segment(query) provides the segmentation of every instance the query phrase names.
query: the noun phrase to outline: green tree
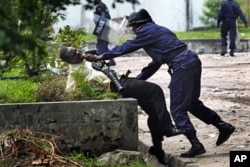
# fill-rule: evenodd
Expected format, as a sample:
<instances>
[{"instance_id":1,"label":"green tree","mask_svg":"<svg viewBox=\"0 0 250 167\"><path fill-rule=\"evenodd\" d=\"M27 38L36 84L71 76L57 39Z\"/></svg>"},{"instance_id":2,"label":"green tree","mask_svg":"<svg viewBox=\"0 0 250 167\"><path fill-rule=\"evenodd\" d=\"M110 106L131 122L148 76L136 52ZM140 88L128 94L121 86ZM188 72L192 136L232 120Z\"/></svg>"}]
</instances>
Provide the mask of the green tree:
<instances>
[{"instance_id":1,"label":"green tree","mask_svg":"<svg viewBox=\"0 0 250 167\"><path fill-rule=\"evenodd\" d=\"M13 68L17 66L22 67L27 75L30 76L39 75L39 70L44 65L43 63L46 59L47 55L46 48L46 38L52 31L52 24L56 21L58 17L64 17L64 13L59 12L65 9L66 5L71 4L79 4L79 0L62 0L58 1L44 0L15 0L9 1L1 0L0 7L0 17L1 21L0 26L0 50L2 51L0 55L0 60L5 60L5 63L1 62L2 65L0 67L1 70L0 75L5 71Z\"/></svg>"},{"instance_id":2,"label":"green tree","mask_svg":"<svg viewBox=\"0 0 250 167\"><path fill-rule=\"evenodd\" d=\"M205 5L204 3L205 8L201 11L203 11L203 16L200 17L200 19L205 25L210 26L216 26L217 24L217 17L220 4L223 0L205 0Z\"/></svg>"},{"instance_id":3,"label":"green tree","mask_svg":"<svg viewBox=\"0 0 250 167\"><path fill-rule=\"evenodd\" d=\"M23 69L24 73L29 77L39 75L41 69L45 66L49 56L48 53L48 42L46 41L47 37L53 32L52 25L60 18L65 18L64 11L67 5L75 5L80 4L80 0L14 0L8 1L4 0L0 0L0 45L0 77L7 71L17 67L20 69ZM119 3L128 2L133 4L133 5L139 2L136 0L114 0L114 4ZM87 0L87 4L93 5L92 0Z\"/></svg>"}]
</instances>

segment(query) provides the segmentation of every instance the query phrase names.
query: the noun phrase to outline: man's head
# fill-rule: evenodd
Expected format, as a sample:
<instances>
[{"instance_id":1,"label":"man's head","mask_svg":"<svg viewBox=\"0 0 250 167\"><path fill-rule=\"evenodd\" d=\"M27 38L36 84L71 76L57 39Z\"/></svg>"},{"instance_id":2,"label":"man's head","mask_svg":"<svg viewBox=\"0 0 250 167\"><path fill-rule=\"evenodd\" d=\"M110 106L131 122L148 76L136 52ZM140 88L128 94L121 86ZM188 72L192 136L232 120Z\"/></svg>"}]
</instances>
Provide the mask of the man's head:
<instances>
[{"instance_id":1,"label":"man's head","mask_svg":"<svg viewBox=\"0 0 250 167\"><path fill-rule=\"evenodd\" d=\"M96 6L101 0L93 0L93 2Z\"/></svg>"},{"instance_id":2,"label":"man's head","mask_svg":"<svg viewBox=\"0 0 250 167\"><path fill-rule=\"evenodd\" d=\"M64 61L71 64L77 64L82 62L84 58L84 55L83 57L82 52L72 47L68 47L62 46L60 49L60 58Z\"/></svg>"},{"instance_id":3,"label":"man's head","mask_svg":"<svg viewBox=\"0 0 250 167\"><path fill-rule=\"evenodd\" d=\"M135 32L136 29L142 25L149 22L153 22L152 18L151 17L148 12L144 9L139 10L138 12L134 12L130 14L130 15L126 17L128 21L128 25L126 26L131 27L132 27L133 31Z\"/></svg>"}]
</instances>

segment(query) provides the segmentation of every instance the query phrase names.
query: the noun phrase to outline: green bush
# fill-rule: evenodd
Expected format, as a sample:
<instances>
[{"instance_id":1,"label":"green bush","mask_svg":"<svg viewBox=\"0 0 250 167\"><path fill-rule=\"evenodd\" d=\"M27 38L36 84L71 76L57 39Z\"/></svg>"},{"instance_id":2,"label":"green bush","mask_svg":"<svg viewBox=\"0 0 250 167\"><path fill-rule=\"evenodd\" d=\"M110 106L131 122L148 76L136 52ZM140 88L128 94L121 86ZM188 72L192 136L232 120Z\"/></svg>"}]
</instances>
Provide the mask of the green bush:
<instances>
[{"instance_id":1,"label":"green bush","mask_svg":"<svg viewBox=\"0 0 250 167\"><path fill-rule=\"evenodd\" d=\"M37 101L44 102L60 101L64 101L67 99L67 95L65 92L66 82L66 78L61 76L58 76L56 77L50 81L44 81L37 91Z\"/></svg>"},{"instance_id":2,"label":"green bush","mask_svg":"<svg viewBox=\"0 0 250 167\"><path fill-rule=\"evenodd\" d=\"M103 90L97 85L92 84L87 81L84 80L80 71L76 71L72 73L72 76L76 83L76 87L77 87L76 91L73 91L73 96L75 100L93 100L110 99L114 99L118 97L118 94L116 93L110 92L106 92Z\"/></svg>"}]
</instances>

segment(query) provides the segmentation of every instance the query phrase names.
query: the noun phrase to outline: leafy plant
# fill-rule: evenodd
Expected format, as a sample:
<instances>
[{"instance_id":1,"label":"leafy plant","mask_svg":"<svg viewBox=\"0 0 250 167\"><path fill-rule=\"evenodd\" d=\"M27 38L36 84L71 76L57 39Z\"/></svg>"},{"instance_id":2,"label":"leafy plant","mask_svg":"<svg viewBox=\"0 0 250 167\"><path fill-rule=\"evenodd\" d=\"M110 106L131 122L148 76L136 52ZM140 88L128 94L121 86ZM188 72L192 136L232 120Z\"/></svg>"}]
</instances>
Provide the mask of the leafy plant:
<instances>
[{"instance_id":1,"label":"leafy plant","mask_svg":"<svg viewBox=\"0 0 250 167\"><path fill-rule=\"evenodd\" d=\"M54 41L58 44L61 45L74 47L79 49L83 49L85 47L86 43L86 34L87 34L85 29L84 28L80 28L73 30L72 30L70 26L65 26L63 29L59 29L58 34L54 37Z\"/></svg>"},{"instance_id":2,"label":"leafy plant","mask_svg":"<svg viewBox=\"0 0 250 167\"><path fill-rule=\"evenodd\" d=\"M101 89L100 88L99 86L92 83L90 83L83 78L82 74L79 69L79 71L72 72L72 76L76 83L76 87L77 89L73 92L75 101L76 100L93 100L110 99L114 99L118 97L118 94L116 93L111 92L107 92Z\"/></svg>"},{"instance_id":3,"label":"leafy plant","mask_svg":"<svg viewBox=\"0 0 250 167\"><path fill-rule=\"evenodd\" d=\"M205 25L212 26L216 26L217 22L217 17L220 4L223 1L221 0L205 0L205 8L203 10L203 16L200 17L200 19Z\"/></svg>"}]
</instances>

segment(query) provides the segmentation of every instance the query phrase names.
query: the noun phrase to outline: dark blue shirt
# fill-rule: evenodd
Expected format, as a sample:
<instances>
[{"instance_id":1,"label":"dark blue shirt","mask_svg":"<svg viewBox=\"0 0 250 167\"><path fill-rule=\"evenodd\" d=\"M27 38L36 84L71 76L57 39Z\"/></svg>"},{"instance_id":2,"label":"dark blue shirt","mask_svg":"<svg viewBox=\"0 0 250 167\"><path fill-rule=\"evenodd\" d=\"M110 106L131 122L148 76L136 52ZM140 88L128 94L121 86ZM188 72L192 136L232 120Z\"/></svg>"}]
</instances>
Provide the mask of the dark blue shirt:
<instances>
[{"instance_id":1,"label":"dark blue shirt","mask_svg":"<svg viewBox=\"0 0 250 167\"><path fill-rule=\"evenodd\" d=\"M240 19L244 22L242 23L247 24L247 22L245 16L244 16L240 7L238 3L237 3L232 0L225 0L221 3L218 15L218 19L217 21L218 25L221 21L228 19L234 19L236 20L239 16L240 18Z\"/></svg>"},{"instance_id":2,"label":"dark blue shirt","mask_svg":"<svg viewBox=\"0 0 250 167\"><path fill-rule=\"evenodd\" d=\"M142 73L136 78L142 79L146 79L153 75L161 66L164 62L164 57L168 56L168 52L169 53L174 50L181 47L186 46L186 44L177 38L175 34L167 28L156 24L154 22L150 22L145 24L141 27L135 32L136 37L132 40L128 40L123 44L114 48L108 52L103 53L103 58L105 59L109 59L117 57L125 54L130 53L142 48L152 59L152 61L147 67L143 68Z\"/></svg>"}]
</instances>

